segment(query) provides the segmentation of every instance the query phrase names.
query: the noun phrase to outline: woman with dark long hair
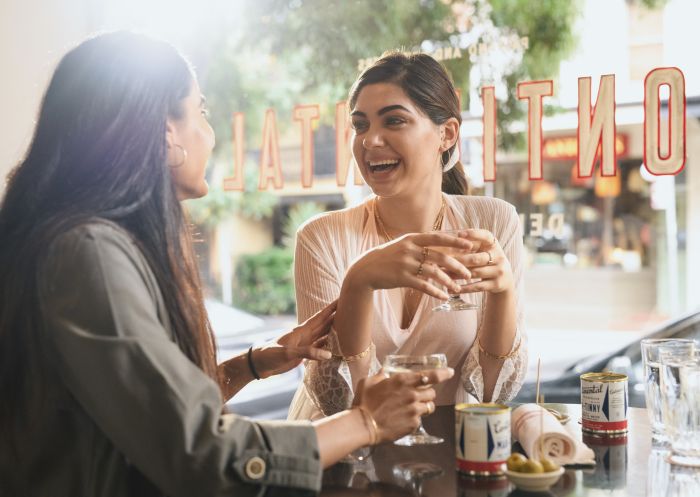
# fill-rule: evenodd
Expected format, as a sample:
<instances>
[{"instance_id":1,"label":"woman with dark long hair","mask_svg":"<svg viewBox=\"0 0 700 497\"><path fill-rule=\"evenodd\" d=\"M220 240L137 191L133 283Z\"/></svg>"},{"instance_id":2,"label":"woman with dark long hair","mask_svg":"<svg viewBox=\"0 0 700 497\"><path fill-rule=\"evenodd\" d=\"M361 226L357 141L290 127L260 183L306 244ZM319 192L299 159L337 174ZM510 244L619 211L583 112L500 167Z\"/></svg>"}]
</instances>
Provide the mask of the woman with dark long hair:
<instances>
[{"instance_id":1,"label":"woman with dark long hair","mask_svg":"<svg viewBox=\"0 0 700 497\"><path fill-rule=\"evenodd\" d=\"M328 341L333 360L309 363L290 410L291 419L315 419L349 407L359 380L377 371L388 354L417 355L445 353L449 365L462 374L436 387L438 406L470 400L504 402L514 397L523 381L527 359L522 307L523 244L519 218L513 206L499 199L469 195L458 146L461 117L458 95L445 69L428 54L387 53L360 74L349 93L353 157L373 195L358 206L321 215L304 225L298 232L295 261L295 278L299 319L305 319L337 298L338 310ZM449 294L462 293L475 310L433 312ZM469 283L461 287L455 281L464 279Z\"/></svg>"},{"instance_id":2,"label":"woman with dark long hair","mask_svg":"<svg viewBox=\"0 0 700 497\"><path fill-rule=\"evenodd\" d=\"M436 394L424 384L438 383L451 375L451 371L368 378L353 408L318 424L258 422L223 413L223 402L254 378L289 370L303 359L324 360L329 354L318 347L335 315L333 302L270 346L255 349L216 366L214 340L204 307L188 224L179 201L207 194L204 170L215 140L192 68L173 47L140 35L122 32L102 35L85 41L62 58L45 93L32 143L25 158L10 176L0 216L0 495L143 496L181 496L258 495L270 488L288 496L291 489L313 492L320 488L321 469L361 446L394 439L414 429Z\"/></svg>"}]
</instances>

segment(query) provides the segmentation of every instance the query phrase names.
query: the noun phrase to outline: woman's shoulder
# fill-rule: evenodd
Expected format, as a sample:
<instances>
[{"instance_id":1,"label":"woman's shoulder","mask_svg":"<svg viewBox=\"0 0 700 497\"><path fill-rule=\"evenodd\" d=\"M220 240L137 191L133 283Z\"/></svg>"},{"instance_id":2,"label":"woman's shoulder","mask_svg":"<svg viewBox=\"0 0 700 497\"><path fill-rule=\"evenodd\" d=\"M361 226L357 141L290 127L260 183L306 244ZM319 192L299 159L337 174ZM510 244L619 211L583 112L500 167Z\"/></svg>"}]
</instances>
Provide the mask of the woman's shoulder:
<instances>
[{"instance_id":1,"label":"woman's shoulder","mask_svg":"<svg viewBox=\"0 0 700 497\"><path fill-rule=\"evenodd\" d=\"M326 212L314 216L301 225L297 234L304 237L313 236L344 236L353 232L361 232L362 227L366 219L367 207L366 201L358 205L338 210Z\"/></svg>"},{"instance_id":2,"label":"woman's shoulder","mask_svg":"<svg viewBox=\"0 0 700 497\"><path fill-rule=\"evenodd\" d=\"M484 217L500 219L507 219L511 217L517 217L517 213L515 207L507 201L498 198L482 196L466 195L448 195L455 207L466 212L471 212L482 218Z\"/></svg>"},{"instance_id":3,"label":"woman's shoulder","mask_svg":"<svg viewBox=\"0 0 700 497\"><path fill-rule=\"evenodd\" d=\"M148 265L141 250L138 246L130 232L116 223L100 218L92 218L80 222L65 229L55 236L47 245L46 257L44 260L45 268L75 264L86 268L92 265L109 266L118 261L123 261L131 266L137 267L140 272L147 269Z\"/></svg>"},{"instance_id":4,"label":"woman's shoulder","mask_svg":"<svg viewBox=\"0 0 700 497\"><path fill-rule=\"evenodd\" d=\"M91 218L80 222L66 229L56 236L51 243L51 249L72 247L98 245L106 247L119 247L123 250L129 251L139 251L132 236L126 229L115 223L106 219L100 218Z\"/></svg>"}]
</instances>

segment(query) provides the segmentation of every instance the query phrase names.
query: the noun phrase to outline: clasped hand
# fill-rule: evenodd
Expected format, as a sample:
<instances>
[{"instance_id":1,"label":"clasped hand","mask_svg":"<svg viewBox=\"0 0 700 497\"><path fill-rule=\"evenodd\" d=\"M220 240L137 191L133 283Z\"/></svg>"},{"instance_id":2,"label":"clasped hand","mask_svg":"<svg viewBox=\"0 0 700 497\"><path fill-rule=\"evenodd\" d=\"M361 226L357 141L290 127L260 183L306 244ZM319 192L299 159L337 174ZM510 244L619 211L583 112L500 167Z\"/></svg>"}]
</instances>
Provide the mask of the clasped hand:
<instances>
[{"instance_id":1,"label":"clasped hand","mask_svg":"<svg viewBox=\"0 0 700 497\"><path fill-rule=\"evenodd\" d=\"M413 288L441 300L448 300L448 293L471 293L483 291L499 293L513 288L513 278L511 266L497 239L490 231L481 229L465 229L458 235L436 232L408 234L366 252L348 271L348 277L351 282L372 289ZM467 280L478 279L478 281L461 286L455 282L460 279ZM444 252L438 248L448 248Z\"/></svg>"}]
</instances>

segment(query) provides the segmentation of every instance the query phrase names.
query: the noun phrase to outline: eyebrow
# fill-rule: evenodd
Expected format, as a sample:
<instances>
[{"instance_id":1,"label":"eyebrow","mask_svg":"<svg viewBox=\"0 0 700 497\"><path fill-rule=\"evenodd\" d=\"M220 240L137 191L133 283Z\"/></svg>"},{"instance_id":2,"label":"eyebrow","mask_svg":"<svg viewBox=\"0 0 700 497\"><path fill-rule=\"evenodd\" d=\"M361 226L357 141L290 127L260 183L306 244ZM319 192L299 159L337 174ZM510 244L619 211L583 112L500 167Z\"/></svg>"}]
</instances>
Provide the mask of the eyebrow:
<instances>
[{"instance_id":1,"label":"eyebrow","mask_svg":"<svg viewBox=\"0 0 700 497\"><path fill-rule=\"evenodd\" d=\"M379 117L380 116L394 110L402 110L406 112L411 113L411 111L402 105L396 104L397 105L392 105L381 108L378 112ZM366 117L366 114L361 111L358 110L351 112L350 116L357 116Z\"/></svg>"}]
</instances>

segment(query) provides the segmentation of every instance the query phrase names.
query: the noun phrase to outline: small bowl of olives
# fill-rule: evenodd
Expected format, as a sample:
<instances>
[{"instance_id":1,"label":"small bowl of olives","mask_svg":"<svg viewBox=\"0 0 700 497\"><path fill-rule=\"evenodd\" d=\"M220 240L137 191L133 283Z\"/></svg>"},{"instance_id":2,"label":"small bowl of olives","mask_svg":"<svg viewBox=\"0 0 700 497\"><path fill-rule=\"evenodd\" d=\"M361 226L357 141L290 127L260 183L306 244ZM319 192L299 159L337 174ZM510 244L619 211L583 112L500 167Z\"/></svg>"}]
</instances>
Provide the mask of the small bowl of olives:
<instances>
[{"instance_id":1,"label":"small bowl of olives","mask_svg":"<svg viewBox=\"0 0 700 497\"><path fill-rule=\"evenodd\" d=\"M507 461L505 473L507 477L517 488L527 491L544 491L548 489L557 482L564 472L564 468L555 463L549 459L537 460L527 458L522 454L513 452Z\"/></svg>"}]
</instances>

